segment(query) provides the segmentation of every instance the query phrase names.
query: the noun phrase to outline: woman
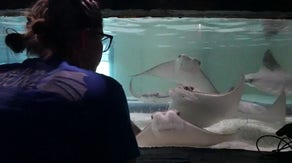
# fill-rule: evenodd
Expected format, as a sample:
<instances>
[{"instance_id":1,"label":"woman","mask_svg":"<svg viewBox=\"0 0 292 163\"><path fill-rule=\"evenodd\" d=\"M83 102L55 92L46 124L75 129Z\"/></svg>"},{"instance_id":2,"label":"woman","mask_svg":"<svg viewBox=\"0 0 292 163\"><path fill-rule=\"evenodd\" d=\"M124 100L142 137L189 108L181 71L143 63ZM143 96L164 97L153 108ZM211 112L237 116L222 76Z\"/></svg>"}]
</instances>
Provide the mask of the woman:
<instances>
[{"instance_id":1,"label":"woman","mask_svg":"<svg viewBox=\"0 0 292 163\"><path fill-rule=\"evenodd\" d=\"M139 157L139 152L133 131L132 131L127 102L122 86L115 79L94 72L101 59L102 52L107 51L110 45L113 36L103 34L102 18L97 0L38 0L26 14L27 18L26 30L25 34L11 33L6 36L6 44L17 53L26 50L30 58L21 63L0 65L0 98L0 105L1 111L0 118L3 125L6 121L6 126L0 126L4 134L1 135L2 142L2 147L5 151L0 158L10 160L36 162L115 162L119 163L126 162L135 162L135 158ZM106 39L109 44L103 44Z\"/></svg>"}]
</instances>

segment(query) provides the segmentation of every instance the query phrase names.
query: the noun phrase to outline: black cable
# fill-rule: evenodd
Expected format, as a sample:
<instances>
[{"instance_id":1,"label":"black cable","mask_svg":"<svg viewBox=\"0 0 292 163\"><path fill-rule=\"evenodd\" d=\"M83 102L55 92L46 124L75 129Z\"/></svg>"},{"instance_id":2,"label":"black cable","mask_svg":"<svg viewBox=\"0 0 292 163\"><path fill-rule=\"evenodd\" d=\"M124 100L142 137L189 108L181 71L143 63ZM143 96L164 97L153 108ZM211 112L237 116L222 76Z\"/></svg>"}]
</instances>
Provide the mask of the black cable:
<instances>
[{"instance_id":1,"label":"black cable","mask_svg":"<svg viewBox=\"0 0 292 163\"><path fill-rule=\"evenodd\" d=\"M290 148L292 152L292 139L288 137L281 137L273 135L264 135L260 137L259 137L256 142L256 146L257 150L263 154L266 154L262 151L261 151L258 144L261 139L269 137L275 138L279 140L279 142L276 149L271 151L272 152L280 152L288 148Z\"/></svg>"},{"instance_id":2,"label":"black cable","mask_svg":"<svg viewBox=\"0 0 292 163\"><path fill-rule=\"evenodd\" d=\"M18 33L15 29L11 28L6 28L5 30L6 34L13 33ZM10 31L9 32L9 30L10 30ZM11 31L13 32L10 32Z\"/></svg>"}]
</instances>

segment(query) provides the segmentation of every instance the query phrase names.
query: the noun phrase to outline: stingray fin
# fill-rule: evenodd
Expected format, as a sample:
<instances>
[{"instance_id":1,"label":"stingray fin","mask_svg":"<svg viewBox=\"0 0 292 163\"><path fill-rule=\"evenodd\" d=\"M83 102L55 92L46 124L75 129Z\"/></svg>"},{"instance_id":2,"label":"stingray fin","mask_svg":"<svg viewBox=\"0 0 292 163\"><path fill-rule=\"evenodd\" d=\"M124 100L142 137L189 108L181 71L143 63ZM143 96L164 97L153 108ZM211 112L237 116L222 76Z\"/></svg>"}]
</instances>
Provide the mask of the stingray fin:
<instances>
[{"instance_id":1,"label":"stingray fin","mask_svg":"<svg viewBox=\"0 0 292 163\"><path fill-rule=\"evenodd\" d=\"M277 69L282 68L280 66L273 56L273 55L270 49L269 49L265 52L262 62L263 62L263 66L268 69L268 70L273 71Z\"/></svg>"},{"instance_id":2,"label":"stingray fin","mask_svg":"<svg viewBox=\"0 0 292 163\"><path fill-rule=\"evenodd\" d=\"M133 97L140 98L141 96L142 95L138 95L135 91L134 93L132 81L133 81L133 76L130 81L129 87L129 91Z\"/></svg>"},{"instance_id":3,"label":"stingray fin","mask_svg":"<svg viewBox=\"0 0 292 163\"><path fill-rule=\"evenodd\" d=\"M250 102L247 102L241 101L239 108L239 116L244 117L249 119L253 119L257 120L271 123L275 124L275 122L282 124L285 122L286 110L286 97L285 92L283 89L281 93L274 102L273 104L268 107Z\"/></svg>"},{"instance_id":4,"label":"stingray fin","mask_svg":"<svg viewBox=\"0 0 292 163\"><path fill-rule=\"evenodd\" d=\"M172 100L170 104L170 108L176 109L180 113L180 117L185 120L194 125L202 127L208 127L224 119L234 118L237 112L238 104L240 100L244 86L243 79L241 79L238 85L231 91L224 93L219 94L215 93L211 93L199 92L194 91L190 94L185 93L181 93L181 89L177 89L172 92L171 96ZM189 99L186 98L189 96Z\"/></svg>"},{"instance_id":5,"label":"stingray fin","mask_svg":"<svg viewBox=\"0 0 292 163\"><path fill-rule=\"evenodd\" d=\"M145 94L140 94L136 93L133 89L133 76L130 81L129 88L129 90L132 96L140 100L141 101L146 102L157 103L161 102L163 103L168 102L170 101L170 97L168 93L164 93L160 92Z\"/></svg>"},{"instance_id":6,"label":"stingray fin","mask_svg":"<svg viewBox=\"0 0 292 163\"><path fill-rule=\"evenodd\" d=\"M277 121L283 123L284 123L286 114L286 95L284 90L282 90L280 95L278 97L273 104L273 105L268 108L267 113L269 115L273 118L273 121Z\"/></svg>"},{"instance_id":7,"label":"stingray fin","mask_svg":"<svg viewBox=\"0 0 292 163\"><path fill-rule=\"evenodd\" d=\"M157 112L153 114L153 118L151 123L140 132L136 137L139 147L158 147L173 146L194 147L198 146L201 147L205 146L209 146L221 143L225 141L229 141L233 139L235 134L234 133L228 134L221 134L212 132L189 123L181 118L177 113L172 110L166 112Z\"/></svg>"},{"instance_id":8,"label":"stingray fin","mask_svg":"<svg viewBox=\"0 0 292 163\"><path fill-rule=\"evenodd\" d=\"M172 61L165 62L151 68L143 72L133 75L133 77L144 75L150 75L159 77L164 78L171 80L175 80L175 74L174 76L175 72L174 74L175 68L175 60L170 60Z\"/></svg>"}]
</instances>

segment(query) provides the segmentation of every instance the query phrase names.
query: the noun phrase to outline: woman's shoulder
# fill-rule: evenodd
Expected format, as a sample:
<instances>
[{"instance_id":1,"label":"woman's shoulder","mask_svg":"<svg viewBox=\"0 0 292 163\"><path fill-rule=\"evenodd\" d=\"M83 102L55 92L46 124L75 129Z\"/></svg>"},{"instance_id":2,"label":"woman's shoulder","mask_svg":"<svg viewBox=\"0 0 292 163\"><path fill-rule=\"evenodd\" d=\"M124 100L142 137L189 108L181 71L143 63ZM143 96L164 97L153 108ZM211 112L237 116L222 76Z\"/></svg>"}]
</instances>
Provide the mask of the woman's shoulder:
<instances>
[{"instance_id":1,"label":"woman's shoulder","mask_svg":"<svg viewBox=\"0 0 292 163\"><path fill-rule=\"evenodd\" d=\"M5 64L1 64L0 67L0 72L4 72L12 69L16 69L22 66L22 63L7 63Z\"/></svg>"},{"instance_id":2,"label":"woman's shoulder","mask_svg":"<svg viewBox=\"0 0 292 163\"><path fill-rule=\"evenodd\" d=\"M32 59L26 59L23 63L5 64L0 66L0 78L2 79L1 83L5 83L6 80L11 86L14 82L15 87L19 87L22 86L26 88L31 88L41 92L50 93L54 93L60 95L70 101L78 101L87 98L106 97L111 96L112 92L121 92L122 87L118 81L111 77L88 70L77 67L69 64L65 61L56 60L44 61L38 58ZM13 83L9 82L13 76L15 80Z\"/></svg>"},{"instance_id":3,"label":"woman's shoulder","mask_svg":"<svg viewBox=\"0 0 292 163\"><path fill-rule=\"evenodd\" d=\"M121 86L119 82L113 78L108 76L74 66L71 65L66 62L62 62L57 68L47 74L47 75L38 85L38 89L49 92L53 91L56 93L60 94L64 97L70 100L79 100L85 97L87 98L100 96L101 97L108 95L110 91L116 90L120 90Z\"/></svg>"},{"instance_id":4,"label":"woman's shoulder","mask_svg":"<svg viewBox=\"0 0 292 163\"><path fill-rule=\"evenodd\" d=\"M66 76L72 76L70 77L76 76L73 74L78 74L84 77L84 81L85 80L88 82L95 82L95 84L99 84L106 83L111 85L120 86L121 86L119 82L115 79L109 76L99 73L89 70L88 70L71 65L66 62L62 62L59 67L59 73L62 72L66 72L70 74ZM101 82L103 83L98 83Z\"/></svg>"},{"instance_id":5,"label":"woman's shoulder","mask_svg":"<svg viewBox=\"0 0 292 163\"><path fill-rule=\"evenodd\" d=\"M51 69L56 68L51 66L51 67L44 62L39 58L27 58L21 62L9 63L5 63L0 65L0 71L4 72L16 69L22 70L20 69L33 69L31 70L46 69L44 70L48 69L48 72Z\"/></svg>"}]
</instances>

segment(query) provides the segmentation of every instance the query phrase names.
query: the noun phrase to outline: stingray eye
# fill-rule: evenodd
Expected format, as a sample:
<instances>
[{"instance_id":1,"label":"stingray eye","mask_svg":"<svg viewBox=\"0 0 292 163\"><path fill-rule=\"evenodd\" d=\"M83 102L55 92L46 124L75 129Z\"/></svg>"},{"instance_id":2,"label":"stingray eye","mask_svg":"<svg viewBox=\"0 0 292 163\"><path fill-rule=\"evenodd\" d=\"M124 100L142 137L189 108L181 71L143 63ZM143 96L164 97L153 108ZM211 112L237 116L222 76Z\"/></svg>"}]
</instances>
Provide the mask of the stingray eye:
<instances>
[{"instance_id":1,"label":"stingray eye","mask_svg":"<svg viewBox=\"0 0 292 163\"><path fill-rule=\"evenodd\" d=\"M183 55L179 55L178 58L181 58L182 56Z\"/></svg>"},{"instance_id":2,"label":"stingray eye","mask_svg":"<svg viewBox=\"0 0 292 163\"><path fill-rule=\"evenodd\" d=\"M151 115L151 119L153 119L153 115Z\"/></svg>"},{"instance_id":3,"label":"stingray eye","mask_svg":"<svg viewBox=\"0 0 292 163\"><path fill-rule=\"evenodd\" d=\"M194 87L190 86L190 91L193 91L194 89Z\"/></svg>"},{"instance_id":4,"label":"stingray eye","mask_svg":"<svg viewBox=\"0 0 292 163\"><path fill-rule=\"evenodd\" d=\"M199 61L197 61L199 66L200 64L201 66L201 62Z\"/></svg>"},{"instance_id":5,"label":"stingray eye","mask_svg":"<svg viewBox=\"0 0 292 163\"><path fill-rule=\"evenodd\" d=\"M245 83L252 83L254 80L255 79L245 79Z\"/></svg>"},{"instance_id":6,"label":"stingray eye","mask_svg":"<svg viewBox=\"0 0 292 163\"><path fill-rule=\"evenodd\" d=\"M177 112L177 115L180 116L180 112Z\"/></svg>"}]
</instances>

